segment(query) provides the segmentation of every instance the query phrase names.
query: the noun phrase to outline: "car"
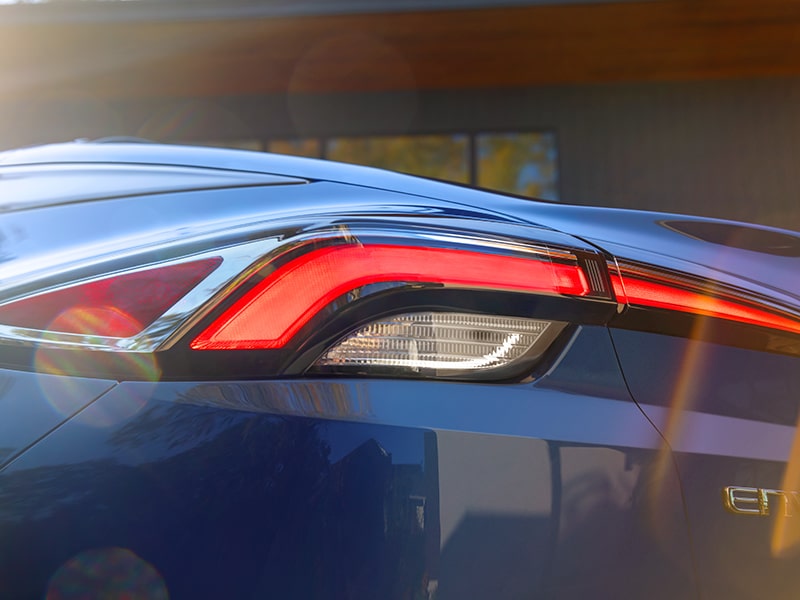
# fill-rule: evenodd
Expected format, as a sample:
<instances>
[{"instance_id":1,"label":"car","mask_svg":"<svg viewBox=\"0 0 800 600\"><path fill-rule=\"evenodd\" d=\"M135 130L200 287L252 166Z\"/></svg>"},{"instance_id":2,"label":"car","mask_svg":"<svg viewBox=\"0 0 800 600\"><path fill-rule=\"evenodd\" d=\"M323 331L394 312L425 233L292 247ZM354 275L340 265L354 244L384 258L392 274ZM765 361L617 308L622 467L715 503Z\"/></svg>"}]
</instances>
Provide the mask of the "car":
<instances>
[{"instance_id":1,"label":"car","mask_svg":"<svg viewBox=\"0 0 800 600\"><path fill-rule=\"evenodd\" d=\"M800 237L794 232L706 218L542 202L369 168L252 152L116 141L56 144L0 153L0 598L312 598L316 599L721 598L794 598L797 590L800 529L800 442L796 432L800 383Z\"/></svg>"}]
</instances>

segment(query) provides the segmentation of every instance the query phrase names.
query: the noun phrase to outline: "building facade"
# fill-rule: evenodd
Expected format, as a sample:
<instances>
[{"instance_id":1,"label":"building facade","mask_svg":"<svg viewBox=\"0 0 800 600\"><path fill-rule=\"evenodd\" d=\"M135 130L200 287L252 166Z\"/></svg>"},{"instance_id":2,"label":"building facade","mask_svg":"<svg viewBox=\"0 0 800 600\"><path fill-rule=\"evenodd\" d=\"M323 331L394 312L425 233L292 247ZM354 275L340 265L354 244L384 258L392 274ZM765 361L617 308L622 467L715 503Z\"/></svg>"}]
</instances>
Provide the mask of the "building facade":
<instances>
[{"instance_id":1,"label":"building facade","mask_svg":"<svg viewBox=\"0 0 800 600\"><path fill-rule=\"evenodd\" d=\"M139 0L125 3L55 0L49 3L0 6L3 50L0 60L0 146L5 148L59 140L124 135L169 142L210 144L301 154L369 164L560 201L701 214L800 229L796 197L800 192L800 47L800 6L790 0L730 0L622 2L487 2L464 0L348 2L241 2L234 4L174 0L168 5Z\"/></svg>"}]
</instances>

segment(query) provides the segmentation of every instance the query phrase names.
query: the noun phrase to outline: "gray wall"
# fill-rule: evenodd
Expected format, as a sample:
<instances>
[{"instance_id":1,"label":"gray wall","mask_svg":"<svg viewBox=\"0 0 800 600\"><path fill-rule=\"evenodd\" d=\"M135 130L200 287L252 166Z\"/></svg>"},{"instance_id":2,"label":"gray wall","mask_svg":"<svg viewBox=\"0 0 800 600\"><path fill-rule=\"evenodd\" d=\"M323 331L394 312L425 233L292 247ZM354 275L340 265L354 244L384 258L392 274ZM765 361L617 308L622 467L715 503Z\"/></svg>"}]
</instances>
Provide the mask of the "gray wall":
<instances>
[{"instance_id":1,"label":"gray wall","mask_svg":"<svg viewBox=\"0 0 800 600\"><path fill-rule=\"evenodd\" d=\"M591 86L546 87L521 90L455 91L226 98L214 101L105 102L83 97L78 91L68 101L0 104L0 146L6 147L55 140L120 134L141 135L157 139L183 139L258 138L355 134L547 129L556 131L559 139L561 198L567 202L653 209L725 217L800 229L800 79L679 83L646 83Z\"/></svg>"}]
</instances>

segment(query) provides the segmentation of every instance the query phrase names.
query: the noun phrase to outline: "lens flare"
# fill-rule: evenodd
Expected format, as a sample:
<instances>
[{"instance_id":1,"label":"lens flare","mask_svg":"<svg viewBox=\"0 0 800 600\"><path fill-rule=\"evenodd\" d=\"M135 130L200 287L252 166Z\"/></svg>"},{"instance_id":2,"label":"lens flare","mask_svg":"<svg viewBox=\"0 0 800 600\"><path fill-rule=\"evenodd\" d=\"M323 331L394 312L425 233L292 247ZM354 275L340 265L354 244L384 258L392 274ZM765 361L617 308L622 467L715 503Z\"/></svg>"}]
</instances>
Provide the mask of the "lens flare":
<instances>
[{"instance_id":1,"label":"lens flare","mask_svg":"<svg viewBox=\"0 0 800 600\"><path fill-rule=\"evenodd\" d=\"M670 397L668 417L661 432L664 440L654 466L654 483L651 489L650 503L653 515L660 515L674 504L674 489L668 489L670 482L675 480L676 466L673 459L672 448L676 447L686 431L686 413L694 408L693 403L708 362L709 356L703 344L687 344L687 351L681 359L679 368ZM714 325L710 320L699 319L688 337L694 340L706 337ZM668 524L654 519L653 528L662 529ZM665 535L670 536L671 532L661 531Z\"/></svg>"},{"instance_id":2,"label":"lens flare","mask_svg":"<svg viewBox=\"0 0 800 600\"><path fill-rule=\"evenodd\" d=\"M136 386L135 392L127 393L115 393L113 401L109 399L100 406L96 405L84 414L83 423L100 428L114 426L134 416L144 408L150 398L159 370L152 354L127 354L120 357L125 363L130 372L138 372L150 385ZM65 418L71 417L86 404L86 398L79 386L74 386L74 378L51 376L76 372L70 358L63 355L53 355L53 350L42 349L37 352L34 362L34 368L39 375L38 384L45 398L55 412Z\"/></svg>"},{"instance_id":3,"label":"lens flare","mask_svg":"<svg viewBox=\"0 0 800 600\"><path fill-rule=\"evenodd\" d=\"M84 371L88 361L94 367L112 363L109 373L115 370L124 371L130 379L152 382L157 381L161 373L154 353L121 352L110 354L90 351L80 352L42 346L36 352L33 359L33 371L39 374L38 383L45 397L56 413L66 418L70 417L86 403L86 398L74 386L72 377L53 377L53 375L71 376ZM63 324L80 326L84 332L102 331L107 328L107 319L115 319L114 327L127 328L137 332L141 327L134 319L115 309L86 309L78 307L63 312L55 318L53 327ZM102 414L96 411L92 413L96 417L91 424L100 427L107 427L120 422L139 412L147 402L147 397L136 395L115 404L112 411Z\"/></svg>"},{"instance_id":4,"label":"lens flare","mask_svg":"<svg viewBox=\"0 0 800 600\"><path fill-rule=\"evenodd\" d=\"M798 507L795 503L791 508L792 512L789 516L785 510L776 510L771 543L771 552L774 557L781 558L786 558L790 556L796 556L800 548L800 515L797 514ZM800 419L799 419L780 489L788 491L800 491Z\"/></svg>"},{"instance_id":5,"label":"lens flare","mask_svg":"<svg viewBox=\"0 0 800 600\"><path fill-rule=\"evenodd\" d=\"M129 549L117 547L89 549L75 556L59 567L50 579L46 596L46 600L86 600L99 598L133 600L168 600L169 596L167 586L158 571L149 563L138 556Z\"/></svg>"},{"instance_id":6,"label":"lens flare","mask_svg":"<svg viewBox=\"0 0 800 600\"><path fill-rule=\"evenodd\" d=\"M142 324L130 315L113 306L76 306L62 312L48 325L48 331L62 332L79 332L85 335L92 335L122 337L130 337L140 332L143 328Z\"/></svg>"}]
</instances>

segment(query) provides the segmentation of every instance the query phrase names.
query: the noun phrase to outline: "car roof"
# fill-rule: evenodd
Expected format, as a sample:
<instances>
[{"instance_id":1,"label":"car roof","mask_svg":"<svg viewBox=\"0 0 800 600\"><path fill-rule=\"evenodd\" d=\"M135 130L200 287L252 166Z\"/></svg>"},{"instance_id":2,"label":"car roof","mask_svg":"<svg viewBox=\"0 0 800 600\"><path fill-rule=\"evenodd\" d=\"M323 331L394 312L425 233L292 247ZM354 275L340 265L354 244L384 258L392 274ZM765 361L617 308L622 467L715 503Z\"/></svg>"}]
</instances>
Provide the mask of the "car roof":
<instances>
[{"instance_id":1,"label":"car roof","mask_svg":"<svg viewBox=\"0 0 800 600\"><path fill-rule=\"evenodd\" d=\"M456 194L462 199L471 196L486 198L490 192L462 187L449 183L362 166L309 158L234 149L131 142L110 143L76 141L12 150L0 153L0 167L28 165L109 163L202 168L285 176L301 179L329 181L402 192L414 195L439 198Z\"/></svg>"},{"instance_id":2,"label":"car roof","mask_svg":"<svg viewBox=\"0 0 800 600\"><path fill-rule=\"evenodd\" d=\"M21 168L46 171L56 165L82 166L85 172L100 171L111 166L146 166L145 171L158 168L203 170L229 176L266 177L269 181L241 181L242 185L268 185L322 181L400 193L394 200L413 197L446 202L454 207L468 208L472 214L562 232L600 248L617 257L642 261L718 280L732 281L734 285L759 289L766 295L776 295L795 306L800 300L800 285L795 277L797 260L797 233L761 226L701 217L625 209L603 208L536 201L373 168L308 158L231 149L116 141L110 142L73 142L28 148L0 153L0 173ZM704 223L708 226L727 228L729 235L709 239L682 231L688 222ZM765 243L765 248L745 247L736 243L736 239L749 232ZM177 182L173 191L184 184ZM790 252L781 250L788 244Z\"/></svg>"}]
</instances>

